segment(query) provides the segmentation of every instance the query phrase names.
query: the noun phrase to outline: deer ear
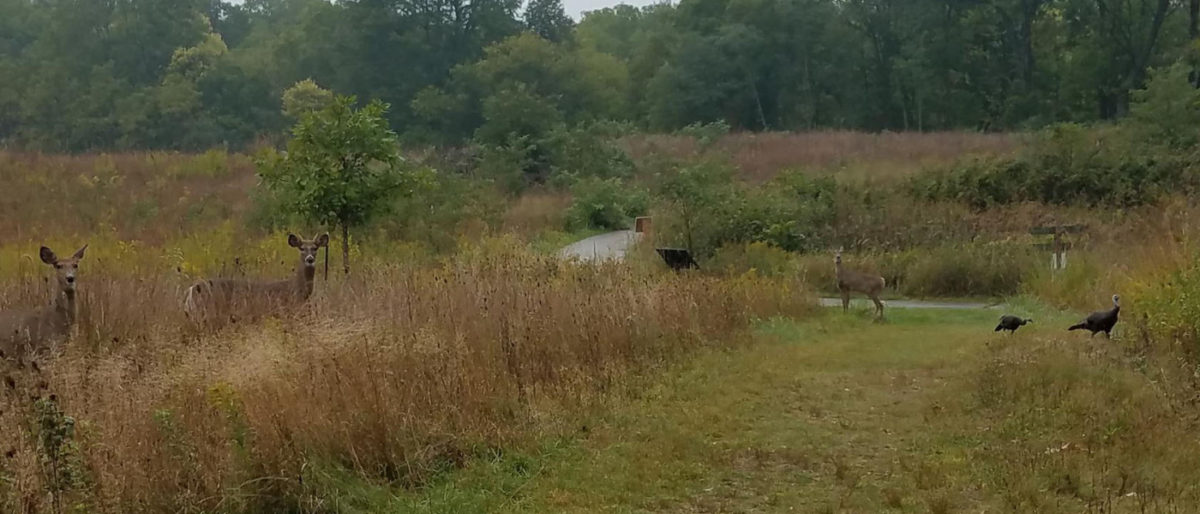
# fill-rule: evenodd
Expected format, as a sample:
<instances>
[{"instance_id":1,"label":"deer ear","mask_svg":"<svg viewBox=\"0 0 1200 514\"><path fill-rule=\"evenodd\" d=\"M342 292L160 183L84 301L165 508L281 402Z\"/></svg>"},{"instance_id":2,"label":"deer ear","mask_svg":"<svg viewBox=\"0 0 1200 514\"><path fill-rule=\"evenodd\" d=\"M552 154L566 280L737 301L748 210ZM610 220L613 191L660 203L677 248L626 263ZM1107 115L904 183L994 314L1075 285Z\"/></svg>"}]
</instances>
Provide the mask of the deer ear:
<instances>
[{"instance_id":1,"label":"deer ear","mask_svg":"<svg viewBox=\"0 0 1200 514\"><path fill-rule=\"evenodd\" d=\"M50 265L54 265L58 262L58 258L52 250L45 246L40 247L40 257L43 262Z\"/></svg>"},{"instance_id":2,"label":"deer ear","mask_svg":"<svg viewBox=\"0 0 1200 514\"><path fill-rule=\"evenodd\" d=\"M317 246L322 247L327 247L329 242L329 235L326 233L324 233L315 238L314 242Z\"/></svg>"},{"instance_id":3,"label":"deer ear","mask_svg":"<svg viewBox=\"0 0 1200 514\"><path fill-rule=\"evenodd\" d=\"M82 259L84 256L85 250L86 250L88 246L86 243L85 245L75 252L72 258L76 260Z\"/></svg>"},{"instance_id":4,"label":"deer ear","mask_svg":"<svg viewBox=\"0 0 1200 514\"><path fill-rule=\"evenodd\" d=\"M299 237L294 234L290 233L288 235L288 245L291 247L296 248L300 247L301 241Z\"/></svg>"}]
</instances>

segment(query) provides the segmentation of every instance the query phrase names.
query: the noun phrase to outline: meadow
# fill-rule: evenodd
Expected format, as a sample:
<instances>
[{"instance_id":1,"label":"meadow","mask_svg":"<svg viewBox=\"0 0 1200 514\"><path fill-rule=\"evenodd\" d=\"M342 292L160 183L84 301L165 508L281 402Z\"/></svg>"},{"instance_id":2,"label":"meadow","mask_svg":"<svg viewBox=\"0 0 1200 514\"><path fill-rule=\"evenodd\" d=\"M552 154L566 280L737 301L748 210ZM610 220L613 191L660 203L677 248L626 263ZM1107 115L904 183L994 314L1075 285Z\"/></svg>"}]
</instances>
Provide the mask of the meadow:
<instances>
[{"instance_id":1,"label":"meadow","mask_svg":"<svg viewBox=\"0 0 1200 514\"><path fill-rule=\"evenodd\" d=\"M0 189L15 192L0 207L0 308L45 303L50 289L35 251L42 243L64 253L86 243L77 333L37 370L6 368L0 412L4 457L0 461L0 506L4 512L217 512L594 511L599 504L642 510L952 511L994 507L1026 512L1183 508L1194 500L1194 376L1197 329L1189 290L1195 280L1195 206L1186 195L1168 195L1120 209L1029 200L977 209L959 200L908 193L953 163L1014 157L1026 136L836 134L643 137L624 141L635 169L628 183L652 188L676 169L717 177L720 223L690 225L696 242L710 241L699 272L671 273L649 250L681 239L686 210L654 193L655 234L625 263L562 262L556 248L602 228L570 226L579 195L551 184L515 192L473 175L446 172L419 202L407 199L351 239L352 275L318 273L315 294L302 310L284 316L236 317L216 329L191 325L180 308L184 289L202 276L288 276L298 256L285 242L288 230L310 238L319 228L281 213L258 189L252 157L233 153L138 153L61 156L0 151ZM832 249L843 246L851 265L885 276L891 297L1000 299L1040 323L1007 340L988 338L997 313L889 312L887 323L872 324L863 313L833 314L817 309L816 296L833 293ZM1079 345L1057 326L1103 304L1120 291L1125 309L1116 340ZM1029 229L1037 224L1087 222L1066 270L1051 272ZM812 220L813 224L763 230L767 240L739 240L727 234L773 224L777 219ZM827 212L759 209L767 199L781 206L831 206ZM441 165L446 157L426 154L420 162ZM921 435L932 418L943 423Z\"/></svg>"}]
</instances>

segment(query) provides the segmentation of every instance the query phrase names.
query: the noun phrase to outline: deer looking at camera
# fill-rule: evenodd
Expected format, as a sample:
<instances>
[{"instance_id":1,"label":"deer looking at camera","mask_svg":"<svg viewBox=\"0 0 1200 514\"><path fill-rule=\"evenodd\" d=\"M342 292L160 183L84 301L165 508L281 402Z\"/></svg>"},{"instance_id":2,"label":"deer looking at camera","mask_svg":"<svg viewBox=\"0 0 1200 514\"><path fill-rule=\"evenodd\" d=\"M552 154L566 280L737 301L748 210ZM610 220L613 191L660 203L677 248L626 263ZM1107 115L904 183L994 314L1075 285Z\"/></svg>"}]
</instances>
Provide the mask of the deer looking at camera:
<instances>
[{"instance_id":1,"label":"deer looking at camera","mask_svg":"<svg viewBox=\"0 0 1200 514\"><path fill-rule=\"evenodd\" d=\"M66 259L60 259L50 248L42 246L39 253L42 261L54 268L56 280L54 295L50 305L40 308L0 311L0 358L15 359L20 366L25 358L31 358L50 347L51 343L69 336L77 317L77 276L79 264L88 245L86 245Z\"/></svg>"},{"instance_id":2,"label":"deer looking at camera","mask_svg":"<svg viewBox=\"0 0 1200 514\"><path fill-rule=\"evenodd\" d=\"M299 261L294 278L276 281L260 281L226 278L201 280L187 289L184 304L185 311L189 318L198 323L213 323L233 318L237 315L251 316L268 313L279 313L303 304L312 295L315 273L316 257L319 249L328 245L329 237L325 233L312 240L304 240L293 234L288 234L288 245L299 250Z\"/></svg>"},{"instance_id":3,"label":"deer looking at camera","mask_svg":"<svg viewBox=\"0 0 1200 514\"><path fill-rule=\"evenodd\" d=\"M848 309L851 292L859 292L868 296L875 303L878 318L883 319L884 306L879 297L885 285L885 279L878 275L845 269L842 262L842 251L840 248L835 254L835 268L838 288L841 294L844 311Z\"/></svg>"}]
</instances>

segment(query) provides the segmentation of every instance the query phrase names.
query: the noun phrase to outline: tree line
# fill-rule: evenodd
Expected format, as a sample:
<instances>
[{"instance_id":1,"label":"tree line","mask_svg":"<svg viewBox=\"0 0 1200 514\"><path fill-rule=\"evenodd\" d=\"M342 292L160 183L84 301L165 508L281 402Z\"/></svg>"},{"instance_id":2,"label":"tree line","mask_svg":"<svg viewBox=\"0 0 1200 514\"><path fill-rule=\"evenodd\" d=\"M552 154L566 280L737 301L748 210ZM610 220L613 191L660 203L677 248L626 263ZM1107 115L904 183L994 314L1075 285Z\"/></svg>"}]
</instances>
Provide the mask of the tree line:
<instances>
[{"instance_id":1,"label":"tree line","mask_svg":"<svg viewBox=\"0 0 1200 514\"><path fill-rule=\"evenodd\" d=\"M1177 63L1200 64L1197 42L1200 0L687 0L638 8L625 5L589 12L577 24L565 15L559 0L248 0L238 4L214 0L0 0L0 146L49 151L241 148L262 140L277 141L299 117L283 107L285 98L318 101L328 92L387 103L388 121L404 142L455 146L467 142L499 148L521 148L521 159L537 163L539 142L559 132L611 121L636 130L671 131L696 124L721 122L736 130L859 129L863 130L1026 129L1064 121L1085 122L1118 118L1127 114L1131 92L1143 86L1151 69Z\"/></svg>"}]
</instances>

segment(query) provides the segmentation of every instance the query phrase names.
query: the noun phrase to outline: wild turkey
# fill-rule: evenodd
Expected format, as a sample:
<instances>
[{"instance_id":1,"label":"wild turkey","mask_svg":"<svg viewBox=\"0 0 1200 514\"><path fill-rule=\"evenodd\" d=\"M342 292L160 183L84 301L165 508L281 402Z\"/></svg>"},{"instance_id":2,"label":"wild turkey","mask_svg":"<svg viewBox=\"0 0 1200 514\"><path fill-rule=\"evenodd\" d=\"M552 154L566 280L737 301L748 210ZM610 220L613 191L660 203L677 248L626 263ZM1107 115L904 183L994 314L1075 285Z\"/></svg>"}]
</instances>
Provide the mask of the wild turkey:
<instances>
[{"instance_id":1,"label":"wild turkey","mask_svg":"<svg viewBox=\"0 0 1200 514\"><path fill-rule=\"evenodd\" d=\"M1025 319L1010 315L1005 315L1000 318L1000 322L996 327L994 331L998 332L1002 330L1009 330L1011 335L1013 333L1020 327L1033 321L1032 319Z\"/></svg>"},{"instance_id":2,"label":"wild turkey","mask_svg":"<svg viewBox=\"0 0 1200 514\"><path fill-rule=\"evenodd\" d=\"M1117 322L1120 309L1119 300L1119 295L1113 295L1112 299L1113 303L1113 308L1109 310L1096 312L1092 313L1082 322L1072 326L1067 330L1071 331L1079 329L1090 330L1092 338L1098 332L1104 332L1107 337L1111 337L1111 331Z\"/></svg>"}]
</instances>

